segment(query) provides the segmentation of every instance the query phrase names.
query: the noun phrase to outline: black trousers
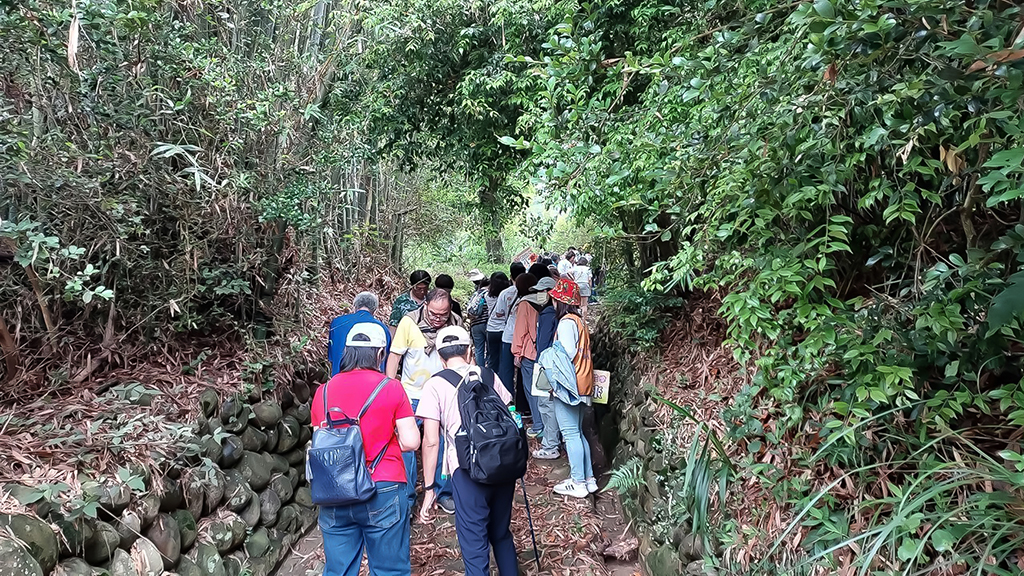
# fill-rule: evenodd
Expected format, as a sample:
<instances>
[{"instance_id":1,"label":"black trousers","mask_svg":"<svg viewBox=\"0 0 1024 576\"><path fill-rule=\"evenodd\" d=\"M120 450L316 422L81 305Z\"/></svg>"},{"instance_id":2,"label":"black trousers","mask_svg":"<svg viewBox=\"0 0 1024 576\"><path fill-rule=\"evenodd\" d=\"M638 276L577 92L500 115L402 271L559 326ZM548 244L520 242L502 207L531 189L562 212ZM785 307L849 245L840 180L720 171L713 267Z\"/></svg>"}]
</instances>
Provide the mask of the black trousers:
<instances>
[{"instance_id":1,"label":"black trousers","mask_svg":"<svg viewBox=\"0 0 1024 576\"><path fill-rule=\"evenodd\" d=\"M518 561L513 536L510 529L515 483L503 485L486 485L475 482L461 469L457 469L452 476L456 531L465 566L465 576L489 576L490 547L493 549L499 576L518 576Z\"/></svg>"}]
</instances>

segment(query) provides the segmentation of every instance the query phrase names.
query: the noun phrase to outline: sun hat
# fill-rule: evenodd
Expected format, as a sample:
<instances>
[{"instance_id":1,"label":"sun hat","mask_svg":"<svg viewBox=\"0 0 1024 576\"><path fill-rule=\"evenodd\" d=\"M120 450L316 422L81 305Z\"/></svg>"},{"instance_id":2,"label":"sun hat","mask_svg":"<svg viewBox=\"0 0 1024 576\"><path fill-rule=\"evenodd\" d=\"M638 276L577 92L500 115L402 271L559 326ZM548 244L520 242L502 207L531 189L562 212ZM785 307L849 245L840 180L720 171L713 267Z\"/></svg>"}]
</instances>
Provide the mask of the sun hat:
<instances>
[{"instance_id":1,"label":"sun hat","mask_svg":"<svg viewBox=\"0 0 1024 576\"><path fill-rule=\"evenodd\" d=\"M543 277L531 288L537 292L550 290L556 286L557 282L554 278L550 277Z\"/></svg>"},{"instance_id":2,"label":"sun hat","mask_svg":"<svg viewBox=\"0 0 1024 576\"><path fill-rule=\"evenodd\" d=\"M581 303L580 289L577 283L570 280L563 279L559 279L554 287L549 293L550 297L555 300L574 306L579 306Z\"/></svg>"},{"instance_id":3,"label":"sun hat","mask_svg":"<svg viewBox=\"0 0 1024 576\"><path fill-rule=\"evenodd\" d=\"M472 342L469 334L465 329L460 326L449 326L441 329L437 334L436 341L436 346L438 349L456 346L469 346Z\"/></svg>"},{"instance_id":4,"label":"sun hat","mask_svg":"<svg viewBox=\"0 0 1024 576\"><path fill-rule=\"evenodd\" d=\"M346 338L345 347L357 347L384 348L387 344L385 329L377 323L367 322L361 322L354 325L350 330ZM369 340L353 340L358 335L366 336Z\"/></svg>"},{"instance_id":5,"label":"sun hat","mask_svg":"<svg viewBox=\"0 0 1024 576\"><path fill-rule=\"evenodd\" d=\"M468 279L473 282L476 282L484 279L485 277L483 273L478 269L472 269L468 274Z\"/></svg>"}]
</instances>

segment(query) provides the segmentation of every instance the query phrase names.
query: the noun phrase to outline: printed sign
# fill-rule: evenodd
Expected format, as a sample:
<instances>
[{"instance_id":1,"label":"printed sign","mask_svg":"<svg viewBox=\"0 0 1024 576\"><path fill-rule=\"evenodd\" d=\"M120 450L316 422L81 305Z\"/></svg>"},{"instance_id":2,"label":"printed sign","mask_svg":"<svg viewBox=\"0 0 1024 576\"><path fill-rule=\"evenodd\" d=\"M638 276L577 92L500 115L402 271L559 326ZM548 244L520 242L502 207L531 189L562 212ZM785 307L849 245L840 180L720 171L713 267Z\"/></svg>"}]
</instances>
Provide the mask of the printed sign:
<instances>
[{"instance_id":1,"label":"printed sign","mask_svg":"<svg viewBox=\"0 0 1024 576\"><path fill-rule=\"evenodd\" d=\"M592 398L592 402L596 404L607 404L609 399L610 379L610 372L601 370L593 370L594 388Z\"/></svg>"}]
</instances>

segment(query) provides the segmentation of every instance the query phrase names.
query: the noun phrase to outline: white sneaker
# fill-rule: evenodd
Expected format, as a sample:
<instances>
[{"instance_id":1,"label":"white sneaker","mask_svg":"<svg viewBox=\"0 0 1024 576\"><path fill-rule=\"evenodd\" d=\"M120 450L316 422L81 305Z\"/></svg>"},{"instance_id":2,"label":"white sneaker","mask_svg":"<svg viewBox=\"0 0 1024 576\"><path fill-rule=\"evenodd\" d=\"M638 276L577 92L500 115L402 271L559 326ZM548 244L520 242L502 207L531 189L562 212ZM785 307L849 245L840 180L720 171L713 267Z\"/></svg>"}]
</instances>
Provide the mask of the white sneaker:
<instances>
[{"instance_id":1,"label":"white sneaker","mask_svg":"<svg viewBox=\"0 0 1024 576\"><path fill-rule=\"evenodd\" d=\"M554 486L553 490L556 494L560 494L577 498L586 498L589 494L586 483L582 482L577 483L570 479L568 479Z\"/></svg>"},{"instance_id":2,"label":"white sneaker","mask_svg":"<svg viewBox=\"0 0 1024 576\"><path fill-rule=\"evenodd\" d=\"M595 477L587 478L585 483L588 493L596 493L599 489L597 482Z\"/></svg>"},{"instance_id":3,"label":"white sneaker","mask_svg":"<svg viewBox=\"0 0 1024 576\"><path fill-rule=\"evenodd\" d=\"M549 449L540 448L532 452L532 456L537 459L546 460L554 460L560 458L560 452L557 448Z\"/></svg>"}]
</instances>

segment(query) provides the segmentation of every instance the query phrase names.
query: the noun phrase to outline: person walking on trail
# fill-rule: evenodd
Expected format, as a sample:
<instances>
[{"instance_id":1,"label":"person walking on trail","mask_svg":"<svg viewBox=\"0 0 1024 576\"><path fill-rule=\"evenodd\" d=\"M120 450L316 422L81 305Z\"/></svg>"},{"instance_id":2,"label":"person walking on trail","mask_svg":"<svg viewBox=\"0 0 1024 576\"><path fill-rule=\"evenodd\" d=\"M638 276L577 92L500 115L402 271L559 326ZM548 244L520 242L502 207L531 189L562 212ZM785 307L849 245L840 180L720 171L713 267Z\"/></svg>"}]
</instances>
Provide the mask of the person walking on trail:
<instances>
[{"instance_id":1,"label":"person walking on trail","mask_svg":"<svg viewBox=\"0 0 1024 576\"><path fill-rule=\"evenodd\" d=\"M358 576L365 548L370 576L411 576L410 547L409 503L406 493L406 473L403 454L414 454L420 443L420 435L409 400L401 383L382 374L378 368L386 353L387 329L378 322L358 322L348 330L339 373L317 389L311 407L311 419L317 428L329 426L328 417L355 417L365 405L365 412L358 421L367 458L379 458L379 463L370 471L377 493L365 502L336 506L320 506L319 525L322 534L325 558L324 576ZM379 392L371 398L383 381Z\"/></svg>"},{"instance_id":2,"label":"person walking on trail","mask_svg":"<svg viewBox=\"0 0 1024 576\"><path fill-rule=\"evenodd\" d=\"M423 304L430 287L431 281L431 277L429 273L424 270L416 270L409 276L410 289L398 297L393 304L391 313L388 324L393 336L402 318L407 314L420 308Z\"/></svg>"},{"instance_id":3,"label":"person walking on trail","mask_svg":"<svg viewBox=\"0 0 1024 576\"><path fill-rule=\"evenodd\" d=\"M515 372L514 357L511 351L512 336L514 329L513 305L517 297L517 290L514 284L503 290L499 296L492 313L491 319L501 332L500 343L500 354L497 373L499 377L511 394L515 394ZM510 274L513 282L522 274L526 272L525 266L518 262L513 262L510 266ZM489 323L487 331L491 332L491 324Z\"/></svg>"},{"instance_id":4,"label":"person walking on trail","mask_svg":"<svg viewBox=\"0 0 1024 576\"><path fill-rule=\"evenodd\" d=\"M526 362L524 359L524 381L529 381L531 394L536 398L537 410L534 414L535 421L539 418L542 424L541 447L531 452L534 458L545 460L553 460L560 457L561 436L556 419L554 409L554 401L549 393L539 391L532 385L536 380L536 372L542 369L535 362L529 369L529 380L526 371ZM552 345L555 336L557 321L554 303L547 292L556 286L557 281L552 277L541 278L533 289L537 293L544 292L548 298L538 314L536 340L537 358Z\"/></svg>"},{"instance_id":5,"label":"person walking on trail","mask_svg":"<svg viewBox=\"0 0 1024 576\"><path fill-rule=\"evenodd\" d=\"M499 373L501 350L501 338L505 323L505 318L496 314L497 305L502 293L512 285L505 273L499 271L491 274L489 287L487 292L488 320L486 324L487 344L486 366L495 373Z\"/></svg>"},{"instance_id":6,"label":"person walking on trail","mask_svg":"<svg viewBox=\"0 0 1024 576\"><path fill-rule=\"evenodd\" d=\"M467 305L468 319L471 337L473 342L475 362L479 366L485 366L487 341L487 324L490 308L487 296L487 291L490 280L477 269L473 269L468 276L477 288L471 296Z\"/></svg>"},{"instance_id":7,"label":"person walking on trail","mask_svg":"<svg viewBox=\"0 0 1024 576\"><path fill-rule=\"evenodd\" d=\"M558 275L562 278L566 278L575 261L575 253L573 248L569 248L566 252L564 256L557 264Z\"/></svg>"},{"instance_id":8,"label":"person walking on trail","mask_svg":"<svg viewBox=\"0 0 1024 576\"><path fill-rule=\"evenodd\" d=\"M548 277L549 273L547 267L540 263L532 264L527 273L516 279L518 300L515 306L515 327L513 333L512 351L517 372L519 372L523 395L528 405L532 421L531 427L527 432L529 437L537 437L544 433L543 420L538 410L537 398L532 392L532 378L536 355L536 343L539 312L548 304L549 299L546 291L538 291L534 288L540 280Z\"/></svg>"},{"instance_id":9,"label":"person walking on trail","mask_svg":"<svg viewBox=\"0 0 1024 576\"><path fill-rule=\"evenodd\" d=\"M565 443L570 466L570 477L554 487L554 493L580 498L597 491L597 484L594 476L589 443L584 437L582 427L584 409L590 405L593 388L593 368L590 350L589 331L578 310L581 300L578 284L570 280L560 279L549 294L555 302L555 312L558 319L554 344L540 355L539 364L545 372L552 391L556 421Z\"/></svg>"},{"instance_id":10,"label":"person walking on trail","mask_svg":"<svg viewBox=\"0 0 1024 576\"><path fill-rule=\"evenodd\" d=\"M436 288L443 289L449 293L450 297L455 287L454 279L449 274L439 274L434 283ZM451 310L462 318L463 315L463 311L460 303L453 298L451 300Z\"/></svg>"},{"instance_id":11,"label":"person walking on trail","mask_svg":"<svg viewBox=\"0 0 1024 576\"><path fill-rule=\"evenodd\" d=\"M464 563L466 576L488 576L491 548L497 565L499 576L518 576L518 561L513 536L510 529L515 482L492 485L475 482L465 470L460 469L454 440L462 424L458 399L458 387L441 374L432 378L426 383L416 414L424 423L424 440L422 446L422 457L425 475L438 465L440 437L447 437L447 448L441 448L441 465L450 475L454 488L456 532ZM444 328L439 334L437 346L447 371L453 371L457 377L465 379L473 370L483 383L493 379L493 389L506 405L512 403L512 397L498 377L488 368L470 365L470 338L468 333L460 327ZM433 501L428 490L420 510L420 519L425 525L432 520Z\"/></svg>"},{"instance_id":12,"label":"person walking on trail","mask_svg":"<svg viewBox=\"0 0 1024 576\"><path fill-rule=\"evenodd\" d=\"M424 384L435 374L445 368L436 348L436 338L439 330L451 326L461 326L463 320L450 309L450 296L446 290L434 288L425 297L425 304L402 318L392 341L386 369L388 376L395 378L401 364L403 385L414 412L421 397ZM438 472L436 479L425 481L436 487L438 505L451 514L453 507L451 489ZM417 464L414 454L406 453L405 458L409 506L414 506L416 498Z\"/></svg>"},{"instance_id":13,"label":"person walking on trail","mask_svg":"<svg viewBox=\"0 0 1024 576\"><path fill-rule=\"evenodd\" d=\"M379 298L373 292L360 292L353 300L353 312L336 318L331 323L329 332L328 349L328 359L331 365L331 377L339 373L345 350L345 341L353 325L364 322L374 323L385 329L386 336L385 355L379 367L380 372L384 372L386 368L386 356L390 348L391 334L386 325L374 317L379 305Z\"/></svg>"},{"instance_id":14,"label":"person walking on trail","mask_svg":"<svg viewBox=\"0 0 1024 576\"><path fill-rule=\"evenodd\" d=\"M570 269L569 274L572 280L578 284L580 291L581 302L580 306L581 316L585 319L587 316L588 306L588 302L592 293L593 281L593 273L589 266L590 260L584 256L577 258L576 265Z\"/></svg>"}]
</instances>

